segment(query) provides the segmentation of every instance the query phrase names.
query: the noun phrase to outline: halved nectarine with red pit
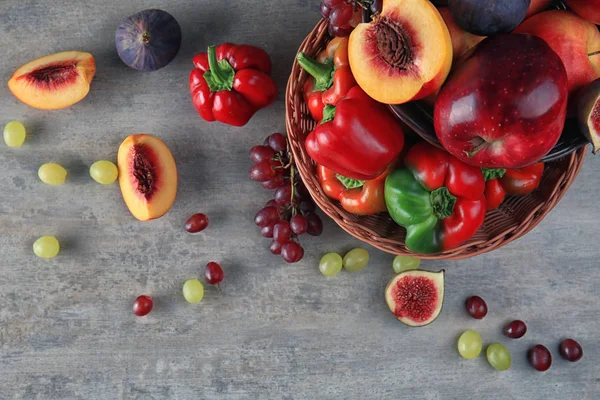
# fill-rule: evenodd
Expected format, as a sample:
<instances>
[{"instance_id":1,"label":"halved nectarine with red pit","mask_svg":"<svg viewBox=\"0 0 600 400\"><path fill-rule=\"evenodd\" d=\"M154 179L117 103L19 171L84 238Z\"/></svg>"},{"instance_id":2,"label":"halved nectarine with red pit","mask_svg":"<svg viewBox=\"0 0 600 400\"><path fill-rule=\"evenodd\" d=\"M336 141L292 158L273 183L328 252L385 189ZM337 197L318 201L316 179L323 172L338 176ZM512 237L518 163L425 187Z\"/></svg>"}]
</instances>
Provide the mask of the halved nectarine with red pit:
<instances>
[{"instance_id":1,"label":"halved nectarine with red pit","mask_svg":"<svg viewBox=\"0 0 600 400\"><path fill-rule=\"evenodd\" d=\"M174 159L168 147L157 137L146 134L135 134L126 138L119 148L118 155L119 183L124 200L130 211L138 220L145 221L161 217L170 209L176 197L178 176Z\"/></svg>"},{"instance_id":2,"label":"halved nectarine with red pit","mask_svg":"<svg viewBox=\"0 0 600 400\"><path fill-rule=\"evenodd\" d=\"M452 65L452 44L449 31L439 12L429 0L383 0L382 12L374 17L372 22L359 24L350 35L349 44L349 60L352 71L359 86L371 97L380 102L390 104L398 104L427 97L438 90L446 79Z\"/></svg>"},{"instance_id":3,"label":"halved nectarine with red pit","mask_svg":"<svg viewBox=\"0 0 600 400\"><path fill-rule=\"evenodd\" d=\"M68 107L80 101L88 94L90 85L96 71L95 60L90 53L74 51L67 51L39 58L24 65L13 73L8 83L9 89L20 101L34 108L50 110Z\"/></svg>"}]
</instances>

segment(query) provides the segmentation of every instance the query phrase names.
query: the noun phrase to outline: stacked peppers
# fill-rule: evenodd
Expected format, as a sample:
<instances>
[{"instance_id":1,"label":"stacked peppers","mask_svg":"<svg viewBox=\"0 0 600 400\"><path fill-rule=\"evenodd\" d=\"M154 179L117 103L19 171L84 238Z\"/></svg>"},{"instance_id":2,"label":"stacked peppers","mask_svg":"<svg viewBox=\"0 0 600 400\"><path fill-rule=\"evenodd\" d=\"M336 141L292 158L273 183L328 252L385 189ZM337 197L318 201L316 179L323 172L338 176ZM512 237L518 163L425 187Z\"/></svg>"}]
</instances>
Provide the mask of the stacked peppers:
<instances>
[{"instance_id":1,"label":"stacked peppers","mask_svg":"<svg viewBox=\"0 0 600 400\"><path fill-rule=\"evenodd\" d=\"M486 181L486 186L485 193L487 210L497 209L504 200L507 194L509 195L522 196L533 192L539 185L541 181L544 169L544 163L540 162L523 168L515 169L483 169L483 174Z\"/></svg>"}]
</instances>

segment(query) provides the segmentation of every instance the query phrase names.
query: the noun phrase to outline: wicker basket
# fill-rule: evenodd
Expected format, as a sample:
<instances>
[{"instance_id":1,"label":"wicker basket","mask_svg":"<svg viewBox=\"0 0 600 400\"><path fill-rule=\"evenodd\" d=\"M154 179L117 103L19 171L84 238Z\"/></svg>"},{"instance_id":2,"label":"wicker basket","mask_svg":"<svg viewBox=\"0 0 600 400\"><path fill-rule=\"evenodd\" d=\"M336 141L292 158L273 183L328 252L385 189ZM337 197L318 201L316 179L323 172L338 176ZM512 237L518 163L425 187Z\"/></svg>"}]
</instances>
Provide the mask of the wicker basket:
<instances>
[{"instance_id":1,"label":"wicker basket","mask_svg":"<svg viewBox=\"0 0 600 400\"><path fill-rule=\"evenodd\" d=\"M415 255L424 259L460 259L470 257L494 250L522 236L534 228L560 200L577 175L582 165L587 147L582 148L560 159L547 163L542 182L538 190L529 195L520 197L508 197L498 209L488 212L483 225L474 237L462 246L437 254L424 255L411 252L405 247L405 229L399 226L385 213L369 216L357 216L342 209L339 203L328 198L324 193L315 174L315 166L308 155L304 146L305 137L316 126L303 100L302 85L308 75L294 62L286 91L286 127L298 170L307 188L317 205L341 227L347 232L366 243L389 253L400 255ZM326 21L321 20L300 46L299 50L314 56L325 47L329 39Z\"/></svg>"}]
</instances>

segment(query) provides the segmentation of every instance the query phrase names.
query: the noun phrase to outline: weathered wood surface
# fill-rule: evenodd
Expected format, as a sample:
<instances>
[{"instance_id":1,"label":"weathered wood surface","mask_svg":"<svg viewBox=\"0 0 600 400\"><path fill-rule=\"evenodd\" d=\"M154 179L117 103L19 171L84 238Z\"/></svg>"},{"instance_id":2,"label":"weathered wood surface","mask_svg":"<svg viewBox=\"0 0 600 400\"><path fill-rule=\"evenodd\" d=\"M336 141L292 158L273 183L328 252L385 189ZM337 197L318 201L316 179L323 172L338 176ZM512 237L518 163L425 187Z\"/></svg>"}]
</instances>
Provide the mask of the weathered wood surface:
<instances>
[{"instance_id":1,"label":"weathered wood surface","mask_svg":"<svg viewBox=\"0 0 600 400\"><path fill-rule=\"evenodd\" d=\"M598 199L600 161L590 156L571 190L540 226L524 238L490 254L459 262L424 262L425 269L447 269L446 299L442 316L428 328L410 329L394 320L383 300L383 289L392 275L391 256L371 248L371 265L362 272L325 279L315 266L323 252L345 250L361 245L327 220L323 238L306 240L306 258L298 265L286 265L267 251L268 241L261 238L251 218L270 195L248 179L248 149L272 132L284 130L284 89L296 48L317 20L318 0L243 1L62 1L3 0L0 6L0 80L5 83L18 66L38 56L71 49L90 51L95 55L98 71L88 98L69 109L52 112L37 111L19 102L0 84L0 126L13 119L23 120L30 134L22 149L0 149L0 399L597 399L600 395L600 313L599 226ZM187 81L193 54L223 40L263 45L273 57L274 75L281 91L278 102L241 129L200 120L190 102ZM134 132L150 132L164 139L175 154L181 182L175 207L163 218L147 223L136 222L127 211L116 185L105 187L92 182L86 170L96 159L113 158L123 137ZM157 5L176 16L184 32L184 43L176 60L162 71L142 74L124 66L114 50L114 33L120 18ZM472 362L458 358L456 337L468 327L480 331L486 343L497 341L507 344L513 354L514 366L503 374L492 370L483 356ZM226 271L222 294L208 287L202 304L187 305L179 291L184 280L198 275L209 260L220 260ZM39 164L50 161L61 162L71 172L68 184L56 188L43 185L35 176ZM59 257L48 261L37 259L30 250L34 238L46 234L57 234L64 248ZM526 363L526 349L536 343L546 344L554 354L554 365L548 373L538 373ZM555 350L561 338L572 335L583 344L585 357L576 365L563 361ZM483 322L471 319L464 313L463 300L474 293L485 297L491 310ZM198 210L209 214L212 223L205 233L192 237L183 231L182 222ZM525 338L513 342L502 337L502 326L514 317L526 320L529 330ZM148 318L135 318L131 311L132 300L143 292L155 297L155 309Z\"/></svg>"}]
</instances>

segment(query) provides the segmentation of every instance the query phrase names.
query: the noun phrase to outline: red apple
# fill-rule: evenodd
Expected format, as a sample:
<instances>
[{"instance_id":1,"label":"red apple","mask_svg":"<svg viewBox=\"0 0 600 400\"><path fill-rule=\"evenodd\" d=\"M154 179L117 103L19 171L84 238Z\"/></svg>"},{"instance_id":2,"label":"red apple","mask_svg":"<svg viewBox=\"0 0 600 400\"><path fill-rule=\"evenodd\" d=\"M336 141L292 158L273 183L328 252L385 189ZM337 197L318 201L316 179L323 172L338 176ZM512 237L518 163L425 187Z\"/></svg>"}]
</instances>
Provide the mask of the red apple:
<instances>
[{"instance_id":1,"label":"red apple","mask_svg":"<svg viewBox=\"0 0 600 400\"><path fill-rule=\"evenodd\" d=\"M527 18L543 11L549 9L552 3L552 0L531 0L531 1L526 17Z\"/></svg>"},{"instance_id":2,"label":"red apple","mask_svg":"<svg viewBox=\"0 0 600 400\"><path fill-rule=\"evenodd\" d=\"M576 13L585 19L594 23L595 24L600 24L600 0L566 0L567 5Z\"/></svg>"},{"instance_id":3,"label":"red apple","mask_svg":"<svg viewBox=\"0 0 600 400\"><path fill-rule=\"evenodd\" d=\"M435 103L434 122L436 133L441 143L451 154L472 165L489 168L519 168L536 162L550 151L559 139L565 122L568 91L566 71L560 58L542 39L531 35L515 34L505 34L490 37L481 42L470 57L460 65L443 86Z\"/></svg>"}]
</instances>

